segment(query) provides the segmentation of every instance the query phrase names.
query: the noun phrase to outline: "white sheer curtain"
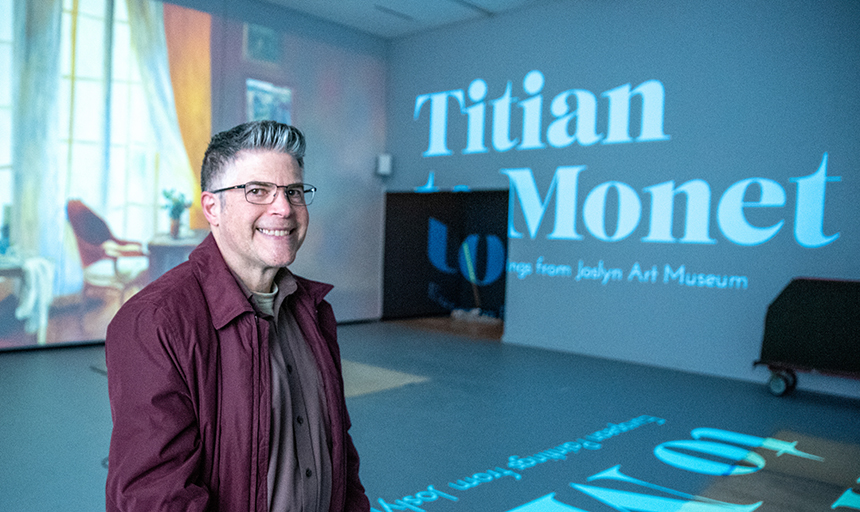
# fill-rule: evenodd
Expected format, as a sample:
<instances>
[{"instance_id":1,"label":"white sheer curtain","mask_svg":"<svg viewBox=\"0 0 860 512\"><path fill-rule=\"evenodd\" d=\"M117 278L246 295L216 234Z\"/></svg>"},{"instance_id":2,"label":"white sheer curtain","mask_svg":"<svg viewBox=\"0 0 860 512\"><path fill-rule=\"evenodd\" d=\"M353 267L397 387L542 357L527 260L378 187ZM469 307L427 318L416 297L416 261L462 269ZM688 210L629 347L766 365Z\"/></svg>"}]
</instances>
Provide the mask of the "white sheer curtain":
<instances>
[{"instance_id":1,"label":"white sheer curtain","mask_svg":"<svg viewBox=\"0 0 860 512\"><path fill-rule=\"evenodd\" d=\"M60 84L60 59L62 0L17 0L14 8L13 97L12 143L14 174L14 201L10 236L21 256L42 256L52 261L59 261L63 252L61 235L65 226L64 197L56 184L60 183L56 140L58 135L57 106Z\"/></svg>"},{"instance_id":2,"label":"white sheer curtain","mask_svg":"<svg viewBox=\"0 0 860 512\"><path fill-rule=\"evenodd\" d=\"M132 44L146 98L150 122L155 135L158 154L158 174L152 182L155 187L157 197L161 199L161 191L167 189L176 189L190 198L196 193L196 185L191 166L183 141L179 125L170 74L168 51L164 25L163 8L161 1L145 0L126 0L128 10ZM163 227L168 218L163 214L158 217L157 225Z\"/></svg>"},{"instance_id":3,"label":"white sheer curtain","mask_svg":"<svg viewBox=\"0 0 860 512\"><path fill-rule=\"evenodd\" d=\"M13 8L12 121L13 207L10 238L23 263L26 277L21 300L16 310L16 318L26 320L26 332L38 332L38 343L45 343L48 314L55 284L55 263L62 255L62 238L56 235L62 232L64 221L64 210L55 199L59 193L56 145L57 129L56 116L59 87L59 63L62 7L61 0L20 0Z\"/></svg>"}]
</instances>

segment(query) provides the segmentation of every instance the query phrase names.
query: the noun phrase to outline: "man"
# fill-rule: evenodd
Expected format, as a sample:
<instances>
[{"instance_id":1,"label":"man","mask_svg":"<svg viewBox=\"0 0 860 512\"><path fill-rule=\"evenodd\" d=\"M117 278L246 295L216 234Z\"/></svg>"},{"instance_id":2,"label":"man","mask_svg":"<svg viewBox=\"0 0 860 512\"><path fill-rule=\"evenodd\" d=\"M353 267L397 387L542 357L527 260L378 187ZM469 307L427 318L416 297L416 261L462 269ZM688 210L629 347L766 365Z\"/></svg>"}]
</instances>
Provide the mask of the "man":
<instances>
[{"instance_id":1,"label":"man","mask_svg":"<svg viewBox=\"0 0 860 512\"><path fill-rule=\"evenodd\" d=\"M358 476L359 458L348 432L350 424L345 402L334 314L324 298L331 286L297 277L288 270L305 238L309 220L307 207L316 189L303 183L304 136L292 126L268 121L245 124L213 136L204 158L201 176L201 205L212 232L191 254L189 259L140 291L121 308L107 329L106 348L109 391L113 423L107 484L107 511L246 511L367 512L370 506Z\"/></svg>"}]
</instances>

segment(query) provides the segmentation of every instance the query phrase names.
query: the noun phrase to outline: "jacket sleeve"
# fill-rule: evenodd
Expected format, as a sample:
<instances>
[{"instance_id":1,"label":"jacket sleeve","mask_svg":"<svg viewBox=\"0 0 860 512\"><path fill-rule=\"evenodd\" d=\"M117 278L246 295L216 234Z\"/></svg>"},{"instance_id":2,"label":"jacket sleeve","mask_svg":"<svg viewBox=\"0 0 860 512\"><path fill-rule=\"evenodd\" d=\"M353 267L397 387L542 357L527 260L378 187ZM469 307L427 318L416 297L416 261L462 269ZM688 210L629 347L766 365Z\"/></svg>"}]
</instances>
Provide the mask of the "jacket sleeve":
<instances>
[{"instance_id":1,"label":"jacket sleeve","mask_svg":"<svg viewBox=\"0 0 860 512\"><path fill-rule=\"evenodd\" d=\"M348 433L346 438L347 450L347 472L345 512L370 512L370 504L364 488L359 479L359 458L351 437Z\"/></svg>"},{"instance_id":2,"label":"jacket sleeve","mask_svg":"<svg viewBox=\"0 0 860 512\"><path fill-rule=\"evenodd\" d=\"M182 369L183 355L176 352L177 334L170 331L171 323L164 320L157 306L140 301L122 308L108 328L105 344L109 394L113 426L110 444L106 497L107 511L184 512L205 511L209 502L209 492L201 483L201 444L193 397Z\"/></svg>"},{"instance_id":3,"label":"jacket sleeve","mask_svg":"<svg viewBox=\"0 0 860 512\"><path fill-rule=\"evenodd\" d=\"M341 390L340 397L345 425L345 443L346 473L344 512L370 512L370 503L359 477L359 456L357 450L349 433L351 423L347 409L343 392L343 384L342 367L339 348L337 341L337 326L333 311L329 303L324 301L318 306L318 322L324 337L327 341L330 353L335 363L339 385Z\"/></svg>"}]
</instances>

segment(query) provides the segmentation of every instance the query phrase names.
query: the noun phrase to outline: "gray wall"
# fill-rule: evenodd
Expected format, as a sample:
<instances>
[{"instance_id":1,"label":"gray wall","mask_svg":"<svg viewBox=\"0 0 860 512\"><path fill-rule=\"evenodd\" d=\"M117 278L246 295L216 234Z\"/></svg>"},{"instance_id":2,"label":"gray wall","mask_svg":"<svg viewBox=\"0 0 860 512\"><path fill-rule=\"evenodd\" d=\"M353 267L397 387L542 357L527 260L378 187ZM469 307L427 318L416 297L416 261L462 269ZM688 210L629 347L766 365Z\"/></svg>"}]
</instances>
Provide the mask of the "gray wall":
<instances>
[{"instance_id":1,"label":"gray wall","mask_svg":"<svg viewBox=\"0 0 860 512\"><path fill-rule=\"evenodd\" d=\"M431 171L438 187L508 188L518 175L512 195L508 259L532 275L508 274L504 341L742 379L765 380L766 370L751 368L760 351L766 308L793 276L860 279L857 194L860 186L860 3L852 0L794 1L639 2L612 0L605 2L563 1L394 41L390 47L387 148L393 155L394 171L386 184L391 190L406 191L425 183ZM661 109L655 94L649 97L648 131L641 132L643 101L635 94L627 117L618 93L627 83L632 88L657 80L665 96ZM691 202L701 223L686 225L684 194L656 209L651 197L693 180L700 190ZM687 273L743 278L741 289L682 285L670 276L683 265ZM800 387L860 397L858 381L802 375ZM582 130L580 140L563 141L564 127L548 128L560 115L577 112L568 128L596 126L594 141ZM589 268L618 268L621 280L576 279L580 263ZM468 133L470 109L485 102L483 153L475 131ZM509 111L512 121L500 124L498 143L493 142L493 119ZM655 227L673 207L671 234ZM565 110L561 93L578 89L581 100L569 99ZM442 117L447 120L444 140L431 135L432 118L439 138ZM523 83L531 70L539 70L545 81ZM587 119L588 97L595 98L595 122ZM477 78L485 81L486 95L477 86L470 100L470 86ZM530 92L541 94L539 110L531 111ZM444 91L461 91L462 107L453 94L441 102ZM629 139L624 139L619 121L629 119ZM630 274L638 263L646 282ZM513 98L505 103L507 85ZM532 122L521 121L528 110Z\"/></svg>"}]
</instances>

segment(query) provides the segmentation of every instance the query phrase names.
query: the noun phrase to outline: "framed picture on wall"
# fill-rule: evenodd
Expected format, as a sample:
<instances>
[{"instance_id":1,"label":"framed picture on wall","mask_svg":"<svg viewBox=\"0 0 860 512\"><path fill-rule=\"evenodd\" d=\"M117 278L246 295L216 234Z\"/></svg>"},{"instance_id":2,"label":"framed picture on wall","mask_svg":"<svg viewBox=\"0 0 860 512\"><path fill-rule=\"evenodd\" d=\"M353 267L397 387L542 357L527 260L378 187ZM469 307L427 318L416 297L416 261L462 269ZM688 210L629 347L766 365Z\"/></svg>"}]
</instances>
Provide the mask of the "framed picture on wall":
<instances>
[{"instance_id":1,"label":"framed picture on wall","mask_svg":"<svg viewBox=\"0 0 860 512\"><path fill-rule=\"evenodd\" d=\"M278 86L274 84L249 78L246 82L246 109L248 121L265 120L273 120L291 125L291 119L293 92L290 88Z\"/></svg>"},{"instance_id":2,"label":"framed picture on wall","mask_svg":"<svg viewBox=\"0 0 860 512\"><path fill-rule=\"evenodd\" d=\"M271 28L249 23L244 23L243 53L245 60L273 64L277 64L280 60L281 55L280 38L279 32Z\"/></svg>"}]
</instances>

